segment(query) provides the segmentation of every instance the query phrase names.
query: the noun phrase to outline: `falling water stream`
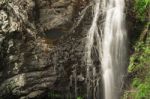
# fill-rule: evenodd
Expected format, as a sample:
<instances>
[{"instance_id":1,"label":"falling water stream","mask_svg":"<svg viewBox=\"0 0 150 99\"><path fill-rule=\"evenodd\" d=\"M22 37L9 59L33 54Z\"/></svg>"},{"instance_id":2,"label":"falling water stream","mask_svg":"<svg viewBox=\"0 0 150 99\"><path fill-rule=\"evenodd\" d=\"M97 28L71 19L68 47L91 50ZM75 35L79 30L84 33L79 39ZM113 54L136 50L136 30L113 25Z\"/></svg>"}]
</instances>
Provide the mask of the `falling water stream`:
<instances>
[{"instance_id":1,"label":"falling water stream","mask_svg":"<svg viewBox=\"0 0 150 99\"><path fill-rule=\"evenodd\" d=\"M92 58L91 57L92 49L94 41L96 41L98 45L97 49L99 56L99 60L101 64L98 66L101 68L103 83L104 89L103 87L104 99L120 99L120 96L122 91L123 79L126 72L127 60L127 43L126 45L127 39L127 35L125 27L125 13L124 15L125 1L123 0L95 0L93 12L94 12L92 24L88 32L87 37L86 47L87 49L86 57L87 63L87 94L89 94L90 88L89 90L90 83L88 83L88 80L89 82L91 74L92 76L96 75L95 72L95 67L93 64ZM106 20L102 23L103 25L100 32L99 31L100 26L99 26L98 22L100 21L100 18L99 18L102 13L104 16L104 20ZM100 99L100 97L93 97L93 99ZM92 74L90 70L90 69L92 66ZM87 95L88 99L89 96ZM96 39L93 38L96 37Z\"/></svg>"}]
</instances>

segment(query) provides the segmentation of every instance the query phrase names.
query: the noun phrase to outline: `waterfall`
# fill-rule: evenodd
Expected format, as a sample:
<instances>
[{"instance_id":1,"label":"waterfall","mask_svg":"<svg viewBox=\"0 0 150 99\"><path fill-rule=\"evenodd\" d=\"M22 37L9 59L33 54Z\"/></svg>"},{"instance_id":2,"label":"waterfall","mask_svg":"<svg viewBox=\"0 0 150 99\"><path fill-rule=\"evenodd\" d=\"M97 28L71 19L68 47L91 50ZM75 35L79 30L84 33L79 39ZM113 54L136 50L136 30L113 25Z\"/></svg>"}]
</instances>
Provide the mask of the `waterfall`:
<instances>
[{"instance_id":1,"label":"waterfall","mask_svg":"<svg viewBox=\"0 0 150 99\"><path fill-rule=\"evenodd\" d=\"M95 67L92 60L91 56L93 44L93 42L95 42L99 45L97 45L98 58L101 64L99 66L101 69L101 73L103 81L103 87L104 85L103 91L104 95L104 99L120 99L120 96L122 91L123 79L126 72L127 62L127 35L125 27L125 13L124 15L125 1L123 0L94 0L93 19L92 24L87 34L87 38L86 47L87 52L85 56L86 57L87 67L87 95L88 93L87 98L90 99L89 96L90 91L89 87L90 85L89 81L91 76L95 76L96 75L95 71ZM103 27L100 27L98 23L98 22L103 19L100 19L100 15L104 15L104 22L100 24L103 24ZM92 99L100 99L100 97L95 97L94 94ZM92 67L92 71L90 70ZM93 38L96 37L96 39Z\"/></svg>"},{"instance_id":2,"label":"waterfall","mask_svg":"<svg viewBox=\"0 0 150 99\"><path fill-rule=\"evenodd\" d=\"M87 34L87 38L86 47L87 52L85 56L87 65L86 71L87 73L86 72L87 76L86 74L87 82L87 99L88 99L92 98L90 96L91 92L90 90L91 84L90 86L91 82L90 84L91 80L91 76L94 77L96 75L95 70L95 66L94 68L91 56L92 49L94 41L94 38L95 34L98 34L97 27L98 29L97 24L97 22L99 17L100 11L100 0L95 0L94 12L92 24Z\"/></svg>"},{"instance_id":3,"label":"waterfall","mask_svg":"<svg viewBox=\"0 0 150 99\"><path fill-rule=\"evenodd\" d=\"M119 98L120 90L122 82L122 77L123 79L126 63L126 58L127 60L126 54L127 56L126 49L126 44L127 36L124 23L125 23L124 20L124 0L110 0L106 2L107 6L106 7L106 17L104 31L103 47L102 66L103 76L105 99L117 99Z\"/></svg>"}]
</instances>

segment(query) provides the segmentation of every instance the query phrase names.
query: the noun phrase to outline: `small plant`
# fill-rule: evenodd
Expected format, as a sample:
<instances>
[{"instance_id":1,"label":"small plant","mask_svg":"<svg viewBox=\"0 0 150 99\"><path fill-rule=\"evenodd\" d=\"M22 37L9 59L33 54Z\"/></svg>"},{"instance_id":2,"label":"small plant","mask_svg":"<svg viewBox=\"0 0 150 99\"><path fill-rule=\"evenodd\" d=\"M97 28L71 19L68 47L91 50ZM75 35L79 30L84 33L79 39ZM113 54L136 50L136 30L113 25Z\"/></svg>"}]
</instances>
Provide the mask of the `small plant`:
<instances>
[{"instance_id":1,"label":"small plant","mask_svg":"<svg viewBox=\"0 0 150 99\"><path fill-rule=\"evenodd\" d=\"M80 96L78 96L77 99L84 99Z\"/></svg>"},{"instance_id":2,"label":"small plant","mask_svg":"<svg viewBox=\"0 0 150 99\"><path fill-rule=\"evenodd\" d=\"M134 87L138 87L141 83L141 79L137 78L134 78L133 82L132 83L133 88Z\"/></svg>"}]
</instances>

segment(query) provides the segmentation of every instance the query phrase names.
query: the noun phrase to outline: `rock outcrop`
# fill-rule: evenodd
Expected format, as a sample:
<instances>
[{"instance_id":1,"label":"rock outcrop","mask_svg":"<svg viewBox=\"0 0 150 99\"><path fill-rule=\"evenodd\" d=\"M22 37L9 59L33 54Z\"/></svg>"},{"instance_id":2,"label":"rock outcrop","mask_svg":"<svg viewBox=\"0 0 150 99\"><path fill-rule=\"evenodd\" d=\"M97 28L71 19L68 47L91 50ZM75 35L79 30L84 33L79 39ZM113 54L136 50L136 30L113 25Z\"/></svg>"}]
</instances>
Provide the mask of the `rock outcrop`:
<instances>
[{"instance_id":1,"label":"rock outcrop","mask_svg":"<svg viewBox=\"0 0 150 99\"><path fill-rule=\"evenodd\" d=\"M1 0L0 3L0 99L24 99L37 98L41 99L46 96L42 95L48 90L54 90L59 91L64 90L68 90L74 81L76 75L78 82L84 82L85 65L83 61L84 51L84 40L87 29L84 26L84 30L81 28L84 23L77 21L78 11L82 11L80 12L83 13L89 8L84 9L88 1L82 0L35 0ZM46 33L51 37L51 32L60 32L61 36L54 38L49 39ZM75 73L75 69L77 72L77 68L79 72Z\"/></svg>"}]
</instances>

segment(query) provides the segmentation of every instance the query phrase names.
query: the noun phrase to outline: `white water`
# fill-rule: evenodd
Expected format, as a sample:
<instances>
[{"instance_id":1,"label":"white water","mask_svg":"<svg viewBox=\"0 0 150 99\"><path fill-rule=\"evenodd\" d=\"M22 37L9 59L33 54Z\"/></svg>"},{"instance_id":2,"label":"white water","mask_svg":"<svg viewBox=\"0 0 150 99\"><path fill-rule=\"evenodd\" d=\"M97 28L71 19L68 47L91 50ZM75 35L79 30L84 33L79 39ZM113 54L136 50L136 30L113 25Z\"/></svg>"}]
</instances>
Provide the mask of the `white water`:
<instances>
[{"instance_id":1,"label":"white water","mask_svg":"<svg viewBox=\"0 0 150 99\"><path fill-rule=\"evenodd\" d=\"M127 34L125 28L125 20L124 9L125 5L124 0L95 0L95 6L92 24L90 29L89 30L87 36L87 41L86 45L87 51L86 55L87 63L87 80L89 79L91 74L90 73L89 68L92 67L94 71L94 68L91 57L91 53L93 45L94 40L94 36L96 36L96 40L97 44L99 44L97 48L99 55L99 60L101 63L100 67L102 68L102 72L104 91L104 98L107 99L119 99L120 97L123 79L123 78L125 74L127 63L127 48L126 44L127 40ZM98 29L99 27L97 23L99 20L100 11L101 9L104 10L100 12L104 12L106 14L105 17L104 27L101 29L102 31L103 36L99 35L102 34L98 32ZM93 97L95 98L92 99L100 99L100 97L98 98ZM89 86L89 84L87 84L87 89ZM89 89L86 90L89 91Z\"/></svg>"},{"instance_id":2,"label":"white water","mask_svg":"<svg viewBox=\"0 0 150 99\"><path fill-rule=\"evenodd\" d=\"M95 0L96 2L95 3L94 12L92 24L87 34L87 40L86 44L87 52L85 56L87 64L87 71L86 69L87 73L87 78L86 76L87 80L87 98L90 99L89 97L90 91L90 83L89 83L91 79L90 78L91 75L94 76L95 76L95 69L93 65L92 64L91 53L94 41L94 36L96 32L97 28L97 22L99 17L100 9L100 0ZM92 71L92 75L90 72L90 70L91 66L93 70Z\"/></svg>"}]
</instances>

